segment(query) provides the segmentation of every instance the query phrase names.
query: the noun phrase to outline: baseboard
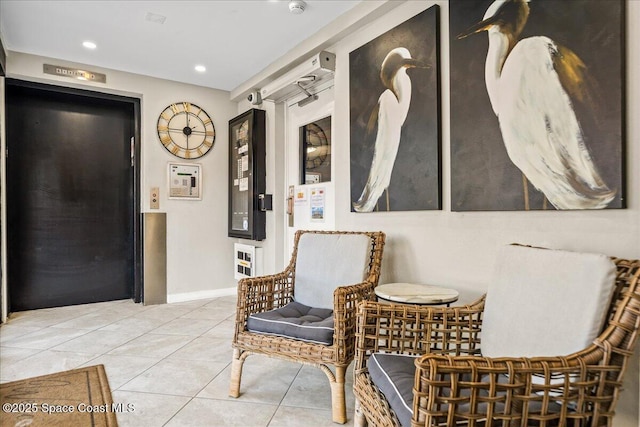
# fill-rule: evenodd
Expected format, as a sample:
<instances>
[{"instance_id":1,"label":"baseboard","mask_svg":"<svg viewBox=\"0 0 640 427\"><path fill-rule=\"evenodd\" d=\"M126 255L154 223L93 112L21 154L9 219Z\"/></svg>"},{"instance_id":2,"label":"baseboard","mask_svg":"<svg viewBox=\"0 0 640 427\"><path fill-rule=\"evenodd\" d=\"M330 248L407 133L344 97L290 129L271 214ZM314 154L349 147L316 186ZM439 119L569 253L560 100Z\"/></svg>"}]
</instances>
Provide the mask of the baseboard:
<instances>
[{"instance_id":1,"label":"baseboard","mask_svg":"<svg viewBox=\"0 0 640 427\"><path fill-rule=\"evenodd\" d=\"M236 295L237 293L237 287L232 287L230 288L216 289L212 290L191 292L184 293L168 294L167 297L167 303L173 303L190 301L203 299L216 298L218 297Z\"/></svg>"}]
</instances>

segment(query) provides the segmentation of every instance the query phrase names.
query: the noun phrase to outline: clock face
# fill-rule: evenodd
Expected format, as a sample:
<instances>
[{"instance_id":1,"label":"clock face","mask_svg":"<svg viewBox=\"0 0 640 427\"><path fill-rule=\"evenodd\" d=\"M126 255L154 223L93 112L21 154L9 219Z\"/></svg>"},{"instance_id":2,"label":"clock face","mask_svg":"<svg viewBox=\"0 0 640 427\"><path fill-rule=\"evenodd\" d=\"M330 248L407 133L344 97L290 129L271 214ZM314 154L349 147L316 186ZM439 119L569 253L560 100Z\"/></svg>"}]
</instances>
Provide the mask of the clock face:
<instances>
[{"instance_id":1,"label":"clock face","mask_svg":"<svg viewBox=\"0 0 640 427\"><path fill-rule=\"evenodd\" d=\"M315 169L323 164L330 153L330 146L326 135L323 129L315 123L309 123L305 128L306 156L306 161L305 166L307 170Z\"/></svg>"},{"instance_id":2,"label":"clock face","mask_svg":"<svg viewBox=\"0 0 640 427\"><path fill-rule=\"evenodd\" d=\"M160 141L166 150L178 157L185 159L195 159L204 156L212 147L215 140L215 130L211 118L203 109L196 105L188 102L178 102L170 105L162 111L158 119L157 130Z\"/></svg>"}]
</instances>

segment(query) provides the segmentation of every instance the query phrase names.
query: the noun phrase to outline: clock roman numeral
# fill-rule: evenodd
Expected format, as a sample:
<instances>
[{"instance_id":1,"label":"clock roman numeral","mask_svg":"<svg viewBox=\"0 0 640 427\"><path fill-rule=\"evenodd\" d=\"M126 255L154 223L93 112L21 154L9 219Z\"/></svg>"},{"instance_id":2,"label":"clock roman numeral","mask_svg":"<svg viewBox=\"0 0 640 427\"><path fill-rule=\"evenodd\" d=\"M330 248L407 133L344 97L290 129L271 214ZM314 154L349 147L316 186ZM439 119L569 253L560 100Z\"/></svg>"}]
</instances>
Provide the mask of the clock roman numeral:
<instances>
[{"instance_id":1,"label":"clock roman numeral","mask_svg":"<svg viewBox=\"0 0 640 427\"><path fill-rule=\"evenodd\" d=\"M171 108L174 114L178 114L180 111L177 105L175 104L171 104L170 108Z\"/></svg>"},{"instance_id":2,"label":"clock roman numeral","mask_svg":"<svg viewBox=\"0 0 640 427\"><path fill-rule=\"evenodd\" d=\"M211 123L211 119L207 118L208 119L203 120L203 123L206 127L206 125Z\"/></svg>"},{"instance_id":3,"label":"clock roman numeral","mask_svg":"<svg viewBox=\"0 0 640 427\"><path fill-rule=\"evenodd\" d=\"M185 111L188 112L190 112L191 104L188 102L183 102L183 106Z\"/></svg>"},{"instance_id":4,"label":"clock roman numeral","mask_svg":"<svg viewBox=\"0 0 640 427\"><path fill-rule=\"evenodd\" d=\"M171 153L175 155L177 155L177 154L180 150L181 149L177 146L175 146L171 148Z\"/></svg>"},{"instance_id":5,"label":"clock roman numeral","mask_svg":"<svg viewBox=\"0 0 640 427\"><path fill-rule=\"evenodd\" d=\"M169 135L164 135L160 137L161 142L166 146L173 142L172 141Z\"/></svg>"}]
</instances>

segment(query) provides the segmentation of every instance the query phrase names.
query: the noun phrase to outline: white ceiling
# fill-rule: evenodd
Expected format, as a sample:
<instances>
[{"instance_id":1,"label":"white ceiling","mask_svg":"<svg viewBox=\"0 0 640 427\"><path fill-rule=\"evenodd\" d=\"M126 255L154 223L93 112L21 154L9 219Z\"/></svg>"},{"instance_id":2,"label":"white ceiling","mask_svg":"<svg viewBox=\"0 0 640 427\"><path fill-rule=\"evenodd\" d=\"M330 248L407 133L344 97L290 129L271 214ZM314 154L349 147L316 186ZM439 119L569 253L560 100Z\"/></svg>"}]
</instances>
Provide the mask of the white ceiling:
<instances>
[{"instance_id":1,"label":"white ceiling","mask_svg":"<svg viewBox=\"0 0 640 427\"><path fill-rule=\"evenodd\" d=\"M304 40L360 2L347 0L306 0L307 6L303 14L295 15L289 12L288 0L256 0L162 1L148 0L136 1L108 0L68 1L0 0L0 30L6 50L28 53L230 91L256 74ZM149 13L166 17L165 23L161 24L146 19ZM81 43L86 40L92 41L98 45L93 51L84 48ZM193 69L199 63L207 68L206 73L198 73Z\"/></svg>"}]
</instances>

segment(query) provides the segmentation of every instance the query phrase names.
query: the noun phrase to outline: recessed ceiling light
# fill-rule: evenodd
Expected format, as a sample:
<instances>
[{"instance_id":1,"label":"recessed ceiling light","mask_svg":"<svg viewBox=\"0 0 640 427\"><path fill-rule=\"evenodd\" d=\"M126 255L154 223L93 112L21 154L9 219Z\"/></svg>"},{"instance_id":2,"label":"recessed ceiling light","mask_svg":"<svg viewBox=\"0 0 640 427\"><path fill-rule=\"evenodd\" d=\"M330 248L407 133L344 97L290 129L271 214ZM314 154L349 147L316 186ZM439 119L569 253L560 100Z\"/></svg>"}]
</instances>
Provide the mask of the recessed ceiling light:
<instances>
[{"instance_id":1,"label":"recessed ceiling light","mask_svg":"<svg viewBox=\"0 0 640 427\"><path fill-rule=\"evenodd\" d=\"M97 45L93 42L89 41L84 41L82 44L85 48L90 49L96 49Z\"/></svg>"},{"instance_id":2,"label":"recessed ceiling light","mask_svg":"<svg viewBox=\"0 0 640 427\"><path fill-rule=\"evenodd\" d=\"M164 24L166 20L166 16L150 12L147 12L145 19L150 22L158 24Z\"/></svg>"},{"instance_id":3,"label":"recessed ceiling light","mask_svg":"<svg viewBox=\"0 0 640 427\"><path fill-rule=\"evenodd\" d=\"M197 72L204 73L206 71L206 67L203 65L197 65L194 67Z\"/></svg>"}]
</instances>

